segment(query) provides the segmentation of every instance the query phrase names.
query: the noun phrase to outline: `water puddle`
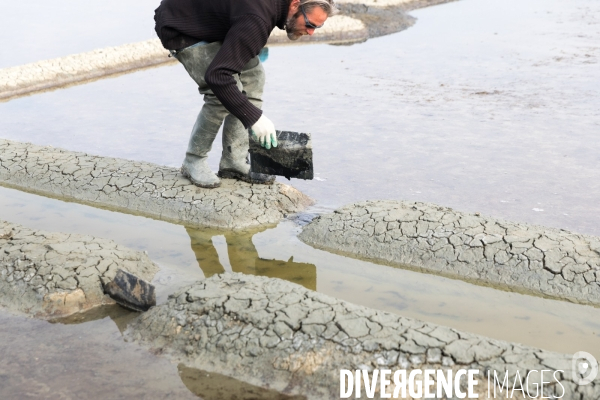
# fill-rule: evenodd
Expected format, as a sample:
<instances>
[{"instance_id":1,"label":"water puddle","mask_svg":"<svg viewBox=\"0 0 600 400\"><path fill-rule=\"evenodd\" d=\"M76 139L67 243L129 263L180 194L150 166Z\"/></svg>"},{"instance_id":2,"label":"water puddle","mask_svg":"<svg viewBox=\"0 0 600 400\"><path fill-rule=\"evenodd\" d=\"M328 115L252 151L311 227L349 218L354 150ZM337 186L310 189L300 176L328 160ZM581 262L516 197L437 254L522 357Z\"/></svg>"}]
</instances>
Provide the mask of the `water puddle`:
<instances>
[{"instance_id":1,"label":"water puddle","mask_svg":"<svg viewBox=\"0 0 600 400\"><path fill-rule=\"evenodd\" d=\"M283 394L273 390L265 389L251 385L217 373L203 371L180 364L178 368L181 380L191 392L206 400L212 399L217 400L225 399L246 400L306 400L305 396L292 396Z\"/></svg>"},{"instance_id":2,"label":"water puddle","mask_svg":"<svg viewBox=\"0 0 600 400\"><path fill-rule=\"evenodd\" d=\"M105 399L109 389L111 399L165 398L219 400L227 399L248 400L303 400L304 396L290 396L242 382L230 377L189 367L182 364L176 365L141 348L137 345L124 342L121 336L129 321L138 315L117 306L110 306L84 314L50 322L36 320L0 311L0 333L4 341L0 348L0 399Z\"/></svg>"},{"instance_id":3,"label":"water puddle","mask_svg":"<svg viewBox=\"0 0 600 400\"><path fill-rule=\"evenodd\" d=\"M294 254L283 260L275 258L260 258L256 245L252 238L262 238L262 240L270 240L270 230L265 232L265 235L259 235L255 232L217 232L192 228L185 228L191 240L191 248L201 269L206 277L225 272L235 272L253 275L266 276L283 279L299 284L311 290L317 290L317 267L313 264L294 261ZM293 224L285 223L285 227L276 233L290 241L294 236L295 230ZM268 249L278 247L285 244L276 239L274 243L265 243L260 247Z\"/></svg>"},{"instance_id":4,"label":"water puddle","mask_svg":"<svg viewBox=\"0 0 600 400\"><path fill-rule=\"evenodd\" d=\"M0 55L0 68L4 68L90 51L101 48L146 40L155 37L154 28L154 11L161 1L135 0L120 1L116 0L88 0L84 2L72 0L29 0L20 2L2 2L2 8L5 15L11 15L2 23L6 32L11 32L4 44L4 50Z\"/></svg>"},{"instance_id":5,"label":"water puddle","mask_svg":"<svg viewBox=\"0 0 600 400\"><path fill-rule=\"evenodd\" d=\"M113 399L121 398L125 399L156 398L196 399L179 377L177 367L164 358L155 356L138 345L124 342L117 322L122 316L115 315L114 323L109 316L81 324L56 324L13 315L0 310L0 335L2 339L0 346L0 398L5 399L106 399L108 391Z\"/></svg>"},{"instance_id":6,"label":"water puddle","mask_svg":"<svg viewBox=\"0 0 600 400\"><path fill-rule=\"evenodd\" d=\"M145 251L162 268L154 280L159 304L180 287L216 273L235 272L281 278L350 302L487 336L567 353L584 350L600 356L600 309L478 286L460 281L349 258L315 249L300 242L296 236L301 228L295 221L287 220L272 228L245 232L234 232L197 229L132 215L128 215L43 197L0 187L0 218L39 229L85 234L108 238L136 250ZM109 316L120 328L132 317L130 313L117 313L113 310ZM103 318L105 314L85 316L83 321ZM77 317L69 323L80 322Z\"/></svg>"}]
</instances>

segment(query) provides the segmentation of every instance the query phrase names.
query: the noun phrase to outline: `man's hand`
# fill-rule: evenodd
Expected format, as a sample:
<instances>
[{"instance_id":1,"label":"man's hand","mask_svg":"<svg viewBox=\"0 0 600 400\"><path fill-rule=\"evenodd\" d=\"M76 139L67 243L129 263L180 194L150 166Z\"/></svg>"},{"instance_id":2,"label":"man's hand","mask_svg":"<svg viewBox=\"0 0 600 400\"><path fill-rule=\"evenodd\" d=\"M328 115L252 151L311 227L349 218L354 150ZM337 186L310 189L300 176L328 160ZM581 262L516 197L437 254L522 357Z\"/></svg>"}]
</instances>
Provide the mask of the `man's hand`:
<instances>
[{"instance_id":1,"label":"man's hand","mask_svg":"<svg viewBox=\"0 0 600 400\"><path fill-rule=\"evenodd\" d=\"M269 150L271 147L277 147L277 140L275 128L273 123L263 114L262 114L258 121L251 127L252 136L255 141L258 141L261 146Z\"/></svg>"}]
</instances>

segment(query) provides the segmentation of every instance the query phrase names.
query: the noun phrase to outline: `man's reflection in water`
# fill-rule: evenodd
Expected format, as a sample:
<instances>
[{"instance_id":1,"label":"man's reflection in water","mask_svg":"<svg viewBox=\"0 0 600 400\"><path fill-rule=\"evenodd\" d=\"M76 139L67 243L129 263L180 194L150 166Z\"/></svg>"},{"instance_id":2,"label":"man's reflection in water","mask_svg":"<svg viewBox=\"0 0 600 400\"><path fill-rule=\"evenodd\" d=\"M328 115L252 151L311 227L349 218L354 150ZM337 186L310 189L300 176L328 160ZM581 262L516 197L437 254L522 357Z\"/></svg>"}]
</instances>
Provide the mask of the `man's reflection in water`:
<instances>
[{"instance_id":1,"label":"man's reflection in water","mask_svg":"<svg viewBox=\"0 0 600 400\"><path fill-rule=\"evenodd\" d=\"M201 269L206 277L225 272L224 268L219 261L217 251L212 242L213 236L225 236L227 245L229 260L233 271L251 275L258 275L283 279L299 284L311 290L316 290L316 266L312 264L294 262L292 256L288 261L270 260L261 259L252 241L253 236L258 231L247 232L215 231L217 230L189 228L185 227L191 239L191 245Z\"/></svg>"},{"instance_id":2,"label":"man's reflection in water","mask_svg":"<svg viewBox=\"0 0 600 400\"><path fill-rule=\"evenodd\" d=\"M221 374L201 370L185 366L184 364L178 364L179 375L182 381L191 392L205 400L225 400L229 399L242 400L306 400L306 396L296 395L287 395L271 389L267 389L252 385Z\"/></svg>"}]
</instances>

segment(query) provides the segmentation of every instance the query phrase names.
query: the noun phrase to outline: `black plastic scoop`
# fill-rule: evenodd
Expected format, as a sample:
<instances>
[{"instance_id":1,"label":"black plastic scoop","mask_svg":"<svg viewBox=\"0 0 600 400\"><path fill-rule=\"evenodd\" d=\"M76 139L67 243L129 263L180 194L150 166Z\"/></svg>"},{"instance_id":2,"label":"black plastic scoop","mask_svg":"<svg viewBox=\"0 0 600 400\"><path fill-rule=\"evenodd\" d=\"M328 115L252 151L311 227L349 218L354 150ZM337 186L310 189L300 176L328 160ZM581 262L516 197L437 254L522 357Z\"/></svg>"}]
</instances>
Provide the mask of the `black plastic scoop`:
<instances>
[{"instance_id":1,"label":"black plastic scoop","mask_svg":"<svg viewBox=\"0 0 600 400\"><path fill-rule=\"evenodd\" d=\"M251 171L257 173L283 176L288 179L293 178L308 180L313 180L313 161L311 137L309 133L302 133L287 131L276 131L278 146L268 150L260 146L258 142L250 138L250 144L249 149L251 161Z\"/></svg>"}]
</instances>

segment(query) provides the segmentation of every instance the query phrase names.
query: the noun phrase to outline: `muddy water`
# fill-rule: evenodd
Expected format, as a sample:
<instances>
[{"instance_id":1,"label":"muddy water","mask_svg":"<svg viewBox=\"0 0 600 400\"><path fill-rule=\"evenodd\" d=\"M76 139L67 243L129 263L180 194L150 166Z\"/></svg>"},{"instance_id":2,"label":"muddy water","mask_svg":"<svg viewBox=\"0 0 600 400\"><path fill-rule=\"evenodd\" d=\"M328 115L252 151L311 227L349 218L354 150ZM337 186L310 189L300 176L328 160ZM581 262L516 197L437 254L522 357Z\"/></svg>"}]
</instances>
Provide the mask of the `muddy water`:
<instances>
[{"instance_id":1,"label":"muddy water","mask_svg":"<svg viewBox=\"0 0 600 400\"><path fill-rule=\"evenodd\" d=\"M102 399L190 399L221 400L225 399L248 400L303 400L302 396L286 396L274 391L261 388L225 376L170 363L163 357L156 356L137 345L124 342L121 335L127 324L136 315L117 306L86 314L84 318L78 317L54 323L40 321L0 312L0 334L3 340L0 346L0 399L45 399L49 400Z\"/></svg>"},{"instance_id":2,"label":"muddy water","mask_svg":"<svg viewBox=\"0 0 600 400\"><path fill-rule=\"evenodd\" d=\"M76 325L53 324L0 312L0 335L2 339L0 346L0 399L103 399L109 392L112 399L138 399L142 398L161 399L173 398L182 399L198 398L191 394L179 377L177 366L163 358L155 356L136 345L123 342L118 325L119 315L114 315L115 321L109 317Z\"/></svg>"},{"instance_id":3,"label":"muddy water","mask_svg":"<svg viewBox=\"0 0 600 400\"><path fill-rule=\"evenodd\" d=\"M162 302L179 287L215 273L236 272L282 278L329 295L355 303L504 340L513 341L567 353L583 350L600 356L600 309L476 286L460 281L361 261L317 250L300 242L296 236L301 228L296 221L287 220L274 227L255 232L239 233L200 230L132 215L127 215L47 198L0 187L0 206L3 219L40 229L55 230L100 236L147 253L162 269L153 282L157 287L158 303Z\"/></svg>"},{"instance_id":4,"label":"muddy water","mask_svg":"<svg viewBox=\"0 0 600 400\"><path fill-rule=\"evenodd\" d=\"M0 68L4 68L88 51L109 46L114 46L150 39L154 34L154 9L160 4L160 0L87 0L83 2L75 0L43 0L9 1L1 1L4 18L3 23L5 38L0 56Z\"/></svg>"},{"instance_id":5,"label":"muddy water","mask_svg":"<svg viewBox=\"0 0 600 400\"><path fill-rule=\"evenodd\" d=\"M313 132L317 180L292 184L318 200L317 213L355 200L385 198L430 201L462 210L600 235L600 140L600 68L600 3L593 0L550 2L543 0L465 0L412 13L420 20L408 31L348 47L317 45L271 49L266 66L268 76L264 112L282 129ZM109 238L133 248L146 251L162 268L155 280L160 302L177 287L223 270L281 277L345 300L489 336L563 352L587 351L600 357L600 309L489 289L443 278L350 259L312 249L296 240L297 226L292 220L254 234L239 235L205 231L0 189L0 218L41 229L84 233ZM201 99L182 67L168 66L0 104L0 137L175 166L179 165ZM48 324L2 313L2 374L4 397L16 393L57 393L57 399L88 392L92 398L110 383L119 387L121 398L143 397L144 391L160 386L156 395L190 396L189 383L203 381L201 372L184 371L120 341L119 326L126 318L102 318L76 325ZM216 143L209 162L216 169L220 145ZM26 53L48 59L41 46ZM90 390L78 387L90 380ZM63 47L51 54L62 55Z\"/></svg>"}]
</instances>

